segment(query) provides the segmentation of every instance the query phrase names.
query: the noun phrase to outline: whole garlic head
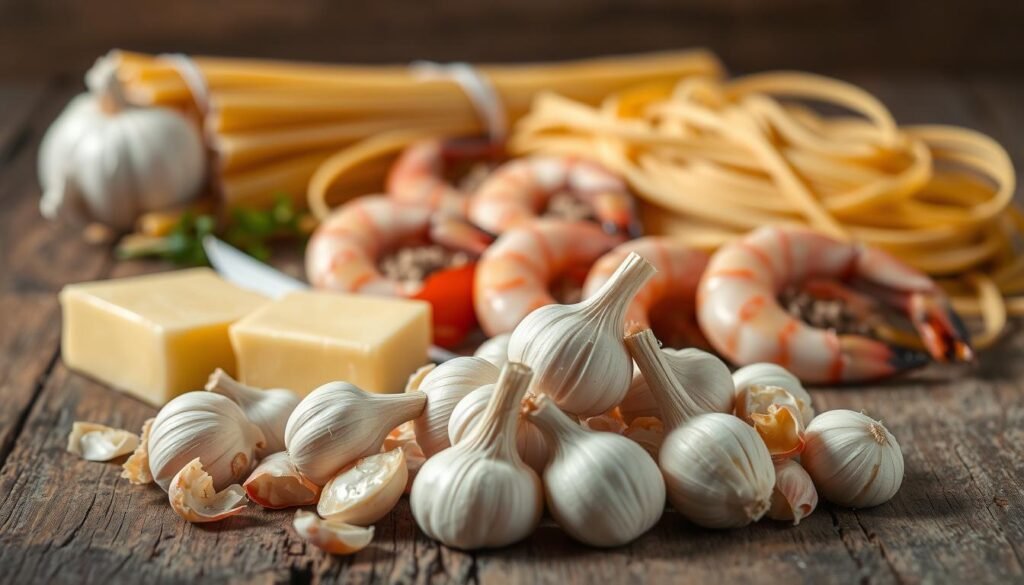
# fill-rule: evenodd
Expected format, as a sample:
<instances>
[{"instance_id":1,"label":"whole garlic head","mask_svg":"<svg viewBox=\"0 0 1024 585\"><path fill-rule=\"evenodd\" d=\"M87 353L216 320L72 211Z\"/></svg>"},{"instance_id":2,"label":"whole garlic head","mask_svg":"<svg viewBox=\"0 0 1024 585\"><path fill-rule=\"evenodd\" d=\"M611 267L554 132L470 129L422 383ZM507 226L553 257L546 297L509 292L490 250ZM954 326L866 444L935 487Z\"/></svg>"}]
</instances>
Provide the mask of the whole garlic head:
<instances>
[{"instance_id":1,"label":"whole garlic head","mask_svg":"<svg viewBox=\"0 0 1024 585\"><path fill-rule=\"evenodd\" d=\"M879 505L888 501L896 494L902 483L904 472L904 461L900 447L895 438L881 423L864 414L848 410L834 410L820 414L812 420L805 433L806 446L800 460L824 498L834 503L850 507L863 508Z\"/></svg>"},{"instance_id":2,"label":"whole garlic head","mask_svg":"<svg viewBox=\"0 0 1024 585\"><path fill-rule=\"evenodd\" d=\"M426 403L422 413L414 421L416 439L427 458L450 446L448 430L449 420L455 407L466 395L480 387L496 382L500 370L490 362L480 357L458 357L443 363L429 372L419 384L419 390L426 395Z\"/></svg>"},{"instance_id":3,"label":"whole garlic head","mask_svg":"<svg viewBox=\"0 0 1024 585\"><path fill-rule=\"evenodd\" d=\"M300 401L299 395L289 390L281 389L260 389L243 384L235 380L223 370L218 367L211 376L206 386L206 390L225 396L238 404L251 422L260 428L265 438L265 445L257 450L256 457L261 458L285 450L284 433L288 418Z\"/></svg>"},{"instance_id":4,"label":"whole garlic head","mask_svg":"<svg viewBox=\"0 0 1024 585\"><path fill-rule=\"evenodd\" d=\"M548 508L558 524L575 539L593 546L619 546L636 539L657 523L664 511L666 492L663 478L658 466L645 450L633 441L618 434L584 429L559 410L547 396L542 396L528 402L527 417L544 433L552 454L542 476Z\"/></svg>"},{"instance_id":5,"label":"whole garlic head","mask_svg":"<svg viewBox=\"0 0 1024 585\"><path fill-rule=\"evenodd\" d=\"M734 416L718 413L709 413L693 417L672 432L662 444L658 461L665 478L669 502L684 516L696 524L710 528L728 528L744 526L760 519L769 509L775 480L774 467L768 450L755 430Z\"/></svg>"},{"instance_id":6,"label":"whole garlic head","mask_svg":"<svg viewBox=\"0 0 1024 585\"><path fill-rule=\"evenodd\" d=\"M429 536L451 547L468 550L506 546L527 537L539 523L543 507L543 492L538 475L519 458L515 445L515 425L522 399L530 382L531 372L525 365L510 362L503 369L483 416L464 439L426 461L414 481L411 496L412 513L419 527Z\"/></svg>"},{"instance_id":7,"label":"whole garlic head","mask_svg":"<svg viewBox=\"0 0 1024 585\"><path fill-rule=\"evenodd\" d=\"M207 392L188 392L171 400L158 413L150 429L148 451L150 471L154 480L165 491L176 473L194 459L199 458L202 467L211 476L214 489L219 491L246 478L255 461L255 451L264 444L264 437L259 428L249 421L239 406L224 396Z\"/></svg>"},{"instance_id":8,"label":"whole garlic head","mask_svg":"<svg viewBox=\"0 0 1024 585\"><path fill-rule=\"evenodd\" d=\"M748 402L747 393L756 392L758 388L773 387L781 388L789 393L797 403L802 423L804 427L809 424L815 415L811 397L798 378L783 367L773 363L754 363L739 369L732 374L736 392L736 407L738 411Z\"/></svg>"},{"instance_id":9,"label":"whole garlic head","mask_svg":"<svg viewBox=\"0 0 1024 585\"><path fill-rule=\"evenodd\" d=\"M78 222L98 221L116 230L129 230L140 213L170 208L186 203L197 195L205 179L205 148L196 127L176 111L158 107L139 108L130 106L123 97L116 76L116 56L108 55L99 59L85 78L91 92L74 98L48 130L40 148L38 173L44 194L40 206L44 216L51 219L62 217Z\"/></svg>"},{"instance_id":10,"label":"whole garlic head","mask_svg":"<svg viewBox=\"0 0 1024 585\"><path fill-rule=\"evenodd\" d=\"M451 444L456 444L469 434L470 430L481 420L494 393L495 387L492 383L471 392L458 403L449 420L448 432ZM515 425L515 444L520 458L538 474L542 473L548 458L547 442L540 430L528 420L518 416Z\"/></svg>"}]
</instances>

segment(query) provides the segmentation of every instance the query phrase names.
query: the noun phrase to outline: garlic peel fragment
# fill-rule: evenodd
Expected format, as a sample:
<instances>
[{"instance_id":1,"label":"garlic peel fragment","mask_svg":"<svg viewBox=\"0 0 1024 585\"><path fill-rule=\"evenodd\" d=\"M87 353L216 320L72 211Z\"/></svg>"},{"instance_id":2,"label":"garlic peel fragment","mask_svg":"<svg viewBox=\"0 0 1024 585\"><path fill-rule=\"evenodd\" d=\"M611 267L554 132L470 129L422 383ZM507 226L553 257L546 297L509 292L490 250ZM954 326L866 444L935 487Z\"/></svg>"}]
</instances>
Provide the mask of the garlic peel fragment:
<instances>
[{"instance_id":1,"label":"garlic peel fragment","mask_svg":"<svg viewBox=\"0 0 1024 585\"><path fill-rule=\"evenodd\" d=\"M633 420L623 432L623 436L632 440L638 444L646 451L657 461L660 449L665 437L665 430L664 425L659 419L652 417L638 417Z\"/></svg>"},{"instance_id":2,"label":"garlic peel fragment","mask_svg":"<svg viewBox=\"0 0 1024 585\"><path fill-rule=\"evenodd\" d=\"M802 425L806 427L814 417L815 413L811 397L797 377L783 367L773 363L755 363L743 367L732 374L733 379L736 390L736 405L737 417L746 418L746 414L743 410L748 404L751 399L747 393L757 394L771 387L779 388L788 392L796 404ZM764 399L756 398L754 400L764 403Z\"/></svg>"},{"instance_id":3,"label":"garlic peel fragment","mask_svg":"<svg viewBox=\"0 0 1024 585\"><path fill-rule=\"evenodd\" d=\"M140 441L138 436L128 431L109 427L95 423L77 421L72 424L72 429L67 441L67 451L90 461L108 461L132 453L137 447Z\"/></svg>"},{"instance_id":4,"label":"garlic peel fragment","mask_svg":"<svg viewBox=\"0 0 1024 585\"><path fill-rule=\"evenodd\" d=\"M215 490L211 476L205 472L199 458L195 458L182 468L173 478L168 487L168 496L172 509L182 518L193 523L204 523L218 521L241 512L246 506L246 498L245 491L240 485L234 484L219 492Z\"/></svg>"},{"instance_id":5,"label":"garlic peel fragment","mask_svg":"<svg viewBox=\"0 0 1024 585\"><path fill-rule=\"evenodd\" d=\"M301 538L328 553L342 555L353 554L363 549L373 541L374 527L365 528L346 524L342 522L321 519L315 514L301 510L297 510L293 522L293 527Z\"/></svg>"},{"instance_id":6,"label":"garlic peel fragment","mask_svg":"<svg viewBox=\"0 0 1024 585\"><path fill-rule=\"evenodd\" d=\"M149 460L149 439L152 426L155 418L149 418L143 424L139 443L133 452L122 466L122 470L121 477L129 480L130 483L137 485L149 484L153 482L153 477L150 471Z\"/></svg>"},{"instance_id":7,"label":"garlic peel fragment","mask_svg":"<svg viewBox=\"0 0 1024 585\"><path fill-rule=\"evenodd\" d=\"M361 526L371 525L387 515L398 502L405 490L408 478L408 470L404 450L400 447L390 451L365 457L333 478L324 486L317 507L318 514L325 519Z\"/></svg>"},{"instance_id":8,"label":"garlic peel fragment","mask_svg":"<svg viewBox=\"0 0 1024 585\"><path fill-rule=\"evenodd\" d=\"M805 470L795 460L788 459L775 462L776 483L772 494L771 505L767 513L768 518L781 521L790 521L794 526L799 524L802 519L810 515L816 508L818 501L818 495L811 478Z\"/></svg>"},{"instance_id":9,"label":"garlic peel fragment","mask_svg":"<svg viewBox=\"0 0 1024 585\"><path fill-rule=\"evenodd\" d=\"M265 508L278 509L308 505L315 503L320 495L320 488L298 471L286 452L282 451L265 457L242 484L250 500Z\"/></svg>"}]
</instances>

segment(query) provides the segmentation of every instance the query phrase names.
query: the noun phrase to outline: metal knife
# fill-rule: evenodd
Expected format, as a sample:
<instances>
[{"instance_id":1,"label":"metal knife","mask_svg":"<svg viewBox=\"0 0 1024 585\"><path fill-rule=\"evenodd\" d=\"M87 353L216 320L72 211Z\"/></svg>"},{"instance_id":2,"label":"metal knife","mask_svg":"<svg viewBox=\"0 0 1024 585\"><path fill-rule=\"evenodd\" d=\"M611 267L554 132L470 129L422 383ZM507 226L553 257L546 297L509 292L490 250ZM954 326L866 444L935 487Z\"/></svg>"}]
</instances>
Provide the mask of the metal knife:
<instances>
[{"instance_id":1,"label":"metal knife","mask_svg":"<svg viewBox=\"0 0 1024 585\"><path fill-rule=\"evenodd\" d=\"M309 285L278 270L248 255L214 236L207 235L203 240L203 248L212 267L226 280L242 288L263 294L272 298L278 298L294 291L310 289ZM459 355L445 349L431 345L428 350L428 356L434 363L442 363Z\"/></svg>"}]
</instances>

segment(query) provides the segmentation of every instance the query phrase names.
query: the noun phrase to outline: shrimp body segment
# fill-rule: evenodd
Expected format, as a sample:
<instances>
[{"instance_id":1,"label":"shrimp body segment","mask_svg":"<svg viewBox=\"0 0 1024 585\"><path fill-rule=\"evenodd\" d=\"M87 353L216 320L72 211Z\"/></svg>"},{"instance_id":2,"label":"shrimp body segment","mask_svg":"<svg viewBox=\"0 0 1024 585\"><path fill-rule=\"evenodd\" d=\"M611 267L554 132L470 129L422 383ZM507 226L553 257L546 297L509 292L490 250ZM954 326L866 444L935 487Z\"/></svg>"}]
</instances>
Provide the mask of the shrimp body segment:
<instances>
[{"instance_id":1,"label":"shrimp body segment","mask_svg":"<svg viewBox=\"0 0 1024 585\"><path fill-rule=\"evenodd\" d=\"M434 210L462 217L466 215L470 198L468 193L450 183L445 174L449 167L464 160L475 161L494 160L500 149L489 142L477 141L471 142L430 139L414 143L406 148L391 167L386 180L386 190L394 200L408 204L422 205Z\"/></svg>"},{"instance_id":2,"label":"shrimp body segment","mask_svg":"<svg viewBox=\"0 0 1024 585\"><path fill-rule=\"evenodd\" d=\"M714 253L698 287L698 320L704 334L717 351L739 365L770 361L785 367L804 381L816 384L881 379L934 359L941 361L966 360L972 357L965 329L934 281L883 252L852 243L842 242L805 229L763 227ZM835 330L812 327L783 309L776 297L784 291L807 283L831 281L836 289L852 287L851 296L869 304L873 313L888 307L904 312L914 327L925 350L878 340L868 336L839 333ZM878 317L867 314L868 322Z\"/></svg>"},{"instance_id":3,"label":"shrimp body segment","mask_svg":"<svg viewBox=\"0 0 1024 585\"><path fill-rule=\"evenodd\" d=\"M537 308L557 302L547 288L555 278L573 267L584 266L588 267L599 257L617 244L621 239L606 233L594 223L585 221L535 220L502 234L483 255L478 263L474 283L474 304L479 322L486 333L491 336L512 331L524 317Z\"/></svg>"},{"instance_id":4,"label":"shrimp body segment","mask_svg":"<svg viewBox=\"0 0 1024 585\"><path fill-rule=\"evenodd\" d=\"M621 234L634 233L638 230L632 197L626 184L622 179L596 164L567 157L543 156L530 156L509 161L495 170L480 186L469 202L468 217L474 224L492 233L499 234L533 219L542 213L550 199L556 194L566 192L589 204L595 216L608 232Z\"/></svg>"}]
</instances>

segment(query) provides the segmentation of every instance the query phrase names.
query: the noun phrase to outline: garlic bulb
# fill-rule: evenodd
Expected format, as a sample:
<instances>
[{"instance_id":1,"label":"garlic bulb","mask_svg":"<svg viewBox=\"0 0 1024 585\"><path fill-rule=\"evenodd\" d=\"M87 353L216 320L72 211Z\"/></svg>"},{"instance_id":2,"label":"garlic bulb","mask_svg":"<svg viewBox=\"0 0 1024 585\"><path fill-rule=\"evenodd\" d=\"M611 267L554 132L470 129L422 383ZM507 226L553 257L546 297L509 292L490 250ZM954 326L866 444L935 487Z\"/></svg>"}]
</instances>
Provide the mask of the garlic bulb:
<instances>
[{"instance_id":1,"label":"garlic bulb","mask_svg":"<svg viewBox=\"0 0 1024 585\"><path fill-rule=\"evenodd\" d=\"M297 510L293 522L293 526L297 533L302 539L331 554L353 554L363 549L372 542L374 531L373 527L364 528L347 524L339 521L323 520L315 514L301 510Z\"/></svg>"},{"instance_id":2,"label":"garlic bulb","mask_svg":"<svg viewBox=\"0 0 1024 585\"><path fill-rule=\"evenodd\" d=\"M700 412L711 412L732 413L734 404L735 388L730 370L723 361L711 354L694 348L679 349L663 348L659 350L672 374ZM640 416L660 416L660 410L657 406L658 402L651 390L645 376L637 366L628 391L619 408L627 423ZM641 350L635 339L632 343L636 346L636 352ZM629 336L626 339L627 348L634 351L630 346ZM650 340L655 340L651 331Z\"/></svg>"},{"instance_id":3,"label":"garlic bulb","mask_svg":"<svg viewBox=\"0 0 1024 585\"><path fill-rule=\"evenodd\" d=\"M736 415L754 427L765 443L775 460L797 457L804 449L804 425L800 412L802 403L786 390L777 386L755 385L748 386L738 397Z\"/></svg>"},{"instance_id":4,"label":"garlic bulb","mask_svg":"<svg viewBox=\"0 0 1024 585\"><path fill-rule=\"evenodd\" d=\"M78 455L87 461L108 461L133 452L139 444L139 437L128 431L109 427L94 423L75 421L72 426L72 430L68 437L67 451Z\"/></svg>"},{"instance_id":5,"label":"garlic bulb","mask_svg":"<svg viewBox=\"0 0 1024 585\"><path fill-rule=\"evenodd\" d=\"M404 450L400 447L390 451L365 457L329 481L324 487L316 510L322 518L362 526L372 525L388 514L398 502L405 490L408 477L408 471Z\"/></svg>"},{"instance_id":6,"label":"garlic bulb","mask_svg":"<svg viewBox=\"0 0 1024 585\"><path fill-rule=\"evenodd\" d=\"M332 382L319 387L304 398L292 413L286 424L285 439L287 450L297 469L318 485L323 485L345 466L362 457L378 452L389 431L403 422L413 419L422 412L427 397L421 391L398 394L370 394L347 382Z\"/></svg>"},{"instance_id":7,"label":"garlic bulb","mask_svg":"<svg viewBox=\"0 0 1024 585\"><path fill-rule=\"evenodd\" d=\"M416 440L428 458L451 445L448 434L448 424L452 413L459 401L472 391L484 385L493 384L497 379L499 371L493 364L480 357L458 357L441 364L427 374L419 385L419 390L426 395L426 404L422 412L414 421Z\"/></svg>"},{"instance_id":8,"label":"garlic bulb","mask_svg":"<svg viewBox=\"0 0 1024 585\"><path fill-rule=\"evenodd\" d=\"M586 430L559 410L548 397L543 395L529 402L527 417L544 433L552 454L542 476L548 509L558 524L575 539L593 546L619 546L634 540L651 528L661 517L665 506L666 490L658 465L641 447L629 439L613 433Z\"/></svg>"},{"instance_id":9,"label":"garlic bulb","mask_svg":"<svg viewBox=\"0 0 1024 585\"><path fill-rule=\"evenodd\" d=\"M257 450L256 456L261 458L285 450L284 436L285 426L290 415L300 401L299 395L289 390L281 389L258 389L238 382L218 367L210 377L205 390L225 396L238 404L249 419L262 430L265 438L265 446Z\"/></svg>"},{"instance_id":10,"label":"garlic bulb","mask_svg":"<svg viewBox=\"0 0 1024 585\"><path fill-rule=\"evenodd\" d=\"M283 451L271 454L262 460L242 485L250 499L265 508L276 509L309 505L317 502L320 494L320 487L301 474L291 461L287 452Z\"/></svg>"},{"instance_id":11,"label":"garlic bulb","mask_svg":"<svg viewBox=\"0 0 1024 585\"><path fill-rule=\"evenodd\" d=\"M137 485L147 484L153 482L153 478L149 466L149 439L152 425L156 418L150 418L144 421L140 436L140 440L134 451L122 465L121 477L129 480L130 483Z\"/></svg>"},{"instance_id":12,"label":"garlic bulb","mask_svg":"<svg viewBox=\"0 0 1024 585\"><path fill-rule=\"evenodd\" d=\"M168 487L168 496L172 509L181 517L191 523L204 523L218 521L241 512L246 508L246 494L240 485L233 484L220 491L215 490L212 477L205 472L199 458L195 458L176 473Z\"/></svg>"},{"instance_id":13,"label":"garlic bulb","mask_svg":"<svg viewBox=\"0 0 1024 585\"><path fill-rule=\"evenodd\" d=\"M801 457L801 463L810 475L822 496L831 502L845 506L861 508L879 505L891 499L900 488L904 473L904 462L901 450L895 438L882 424L861 413L848 410L832 410L815 417L805 431L806 446Z\"/></svg>"},{"instance_id":14,"label":"garlic bulb","mask_svg":"<svg viewBox=\"0 0 1024 585\"><path fill-rule=\"evenodd\" d=\"M581 416L593 416L609 410L621 401L629 386L632 370L630 358L622 342L625 312L636 293L656 271L650 263L634 252L627 257L604 285L592 297L573 305L547 305L535 310L524 318L511 334L508 349L508 360L523 363L533 369L535 376L532 392L550 395L563 411Z\"/></svg>"},{"instance_id":15,"label":"garlic bulb","mask_svg":"<svg viewBox=\"0 0 1024 585\"><path fill-rule=\"evenodd\" d=\"M487 360L499 368L503 367L508 360L508 349L510 333L502 333L490 338L482 343L476 350L473 355Z\"/></svg>"},{"instance_id":16,"label":"garlic bulb","mask_svg":"<svg viewBox=\"0 0 1024 585\"><path fill-rule=\"evenodd\" d=\"M200 458L203 467L212 478L214 489L221 490L231 484L240 482L247 476L255 460L255 450L264 444L264 437L259 428L249 421L239 406L228 398L210 392L188 392L173 399L160 410L150 430L149 443L149 466L153 478L162 489L167 490L173 476L193 459Z\"/></svg>"},{"instance_id":17,"label":"garlic bulb","mask_svg":"<svg viewBox=\"0 0 1024 585\"><path fill-rule=\"evenodd\" d=\"M767 513L768 517L776 520L792 522L794 526L799 524L802 519L810 515L816 508L818 501L818 495L811 478L799 463L791 459L775 462L775 473L776 481L771 500L771 505Z\"/></svg>"},{"instance_id":18,"label":"garlic bulb","mask_svg":"<svg viewBox=\"0 0 1024 585\"><path fill-rule=\"evenodd\" d=\"M100 58L85 78L91 92L75 97L48 130L40 148L38 169L43 195L40 205L43 215L51 219L61 217L78 222L98 221L117 230L129 230L140 213L176 207L187 202L197 195L203 184L205 173L205 152L203 143L195 126L174 110L158 107L136 108L126 103L116 77L116 65L112 56Z\"/></svg>"},{"instance_id":19,"label":"garlic bulb","mask_svg":"<svg viewBox=\"0 0 1024 585\"><path fill-rule=\"evenodd\" d=\"M725 401L720 398L710 399L721 394L723 387L717 367L710 361L703 358L697 358L694 363L699 363L703 371L688 374L681 378L677 376L671 364L669 355L661 351L653 333L649 328L625 337L625 344L647 383L648 390L658 406L658 417L664 422L666 430L671 431L692 417L708 412L707 407L719 408ZM683 379L701 381L705 384L694 386L695 393L703 394L704 398L699 402L691 395L690 388L682 385ZM730 389L729 405L732 403L732 390ZM705 383L709 380L714 381L709 385ZM731 377L728 384L731 389Z\"/></svg>"},{"instance_id":20,"label":"garlic bulb","mask_svg":"<svg viewBox=\"0 0 1024 585\"><path fill-rule=\"evenodd\" d=\"M460 401L453 412L449 422L448 431L451 444L456 444L469 434L470 430L480 421L494 393L495 387L492 383L473 391ZM522 417L517 417L515 428L515 445L520 458L538 474L542 473L548 457L548 448L543 434L530 422Z\"/></svg>"},{"instance_id":21,"label":"garlic bulb","mask_svg":"<svg viewBox=\"0 0 1024 585\"><path fill-rule=\"evenodd\" d=\"M538 475L520 459L515 446L515 426L522 399L530 382L531 372L525 365L509 362L503 369L487 407L480 420L462 440L426 461L413 484L411 495L412 513L419 527L429 536L449 546L468 550L509 545L528 536L539 523L543 506L543 492Z\"/></svg>"},{"instance_id":22,"label":"garlic bulb","mask_svg":"<svg viewBox=\"0 0 1024 585\"><path fill-rule=\"evenodd\" d=\"M665 478L669 501L677 511L696 524L710 528L727 528L744 526L761 518L769 508L775 480L773 463L767 448L753 428L734 416L718 413L709 413L695 416L670 433L662 445L659 457L659 463Z\"/></svg>"},{"instance_id":23,"label":"garlic bulb","mask_svg":"<svg viewBox=\"0 0 1024 585\"><path fill-rule=\"evenodd\" d=\"M799 379L783 367L773 363L754 363L739 369L732 375L737 395L736 400L736 407L738 416L744 417L741 409L745 406L747 399L746 395L760 387L777 387L786 390L796 401L803 426L809 425L815 414L811 397L805 389Z\"/></svg>"}]
</instances>

